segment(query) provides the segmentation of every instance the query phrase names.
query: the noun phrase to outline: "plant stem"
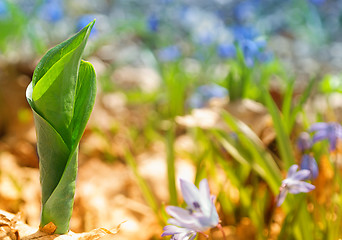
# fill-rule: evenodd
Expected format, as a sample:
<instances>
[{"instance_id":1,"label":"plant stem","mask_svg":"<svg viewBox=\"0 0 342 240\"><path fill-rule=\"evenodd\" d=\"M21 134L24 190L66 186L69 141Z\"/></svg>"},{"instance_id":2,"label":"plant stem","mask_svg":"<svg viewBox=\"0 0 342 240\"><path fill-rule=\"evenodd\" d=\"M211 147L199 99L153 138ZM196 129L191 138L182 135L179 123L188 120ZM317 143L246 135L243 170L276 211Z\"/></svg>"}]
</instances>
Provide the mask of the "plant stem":
<instances>
[{"instance_id":1,"label":"plant stem","mask_svg":"<svg viewBox=\"0 0 342 240\"><path fill-rule=\"evenodd\" d=\"M226 240L226 236L223 229L221 224L219 223L217 226L218 229L222 232L223 240Z\"/></svg>"},{"instance_id":2,"label":"plant stem","mask_svg":"<svg viewBox=\"0 0 342 240\"><path fill-rule=\"evenodd\" d=\"M168 183L170 199L170 204L173 205L178 205L177 202L177 195L175 177L175 162L174 149L175 129L174 122L172 122L167 134L166 144L167 152L167 161Z\"/></svg>"}]
</instances>

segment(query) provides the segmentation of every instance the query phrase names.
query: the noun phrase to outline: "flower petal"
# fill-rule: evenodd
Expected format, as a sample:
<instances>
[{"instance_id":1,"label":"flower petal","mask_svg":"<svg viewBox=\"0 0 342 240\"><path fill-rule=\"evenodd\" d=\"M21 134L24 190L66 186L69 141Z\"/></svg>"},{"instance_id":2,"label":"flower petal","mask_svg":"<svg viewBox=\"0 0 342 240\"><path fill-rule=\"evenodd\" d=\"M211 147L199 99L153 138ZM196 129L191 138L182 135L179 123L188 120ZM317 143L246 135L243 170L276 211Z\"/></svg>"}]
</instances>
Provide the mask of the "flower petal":
<instances>
[{"instance_id":1,"label":"flower petal","mask_svg":"<svg viewBox=\"0 0 342 240\"><path fill-rule=\"evenodd\" d=\"M202 179L199 185L200 199L199 199L201 203L201 209L204 215L205 215L209 216L210 214L213 203L211 200L210 192L208 183L207 179Z\"/></svg>"},{"instance_id":2,"label":"flower petal","mask_svg":"<svg viewBox=\"0 0 342 240\"><path fill-rule=\"evenodd\" d=\"M173 217L177 219L192 219L192 218L189 211L179 207L173 206L167 206L166 209L167 213Z\"/></svg>"},{"instance_id":3,"label":"flower petal","mask_svg":"<svg viewBox=\"0 0 342 240\"><path fill-rule=\"evenodd\" d=\"M329 149L330 151L334 151L336 149L337 141L337 136L335 135L331 135L333 136L329 136L329 142L330 144Z\"/></svg>"},{"instance_id":4,"label":"flower petal","mask_svg":"<svg viewBox=\"0 0 342 240\"><path fill-rule=\"evenodd\" d=\"M316 160L311 156L307 154L304 154L301 161L301 169L306 169L310 171L310 178L314 179L317 178L318 174L318 168Z\"/></svg>"},{"instance_id":5,"label":"flower petal","mask_svg":"<svg viewBox=\"0 0 342 240\"><path fill-rule=\"evenodd\" d=\"M161 236L174 235L174 234L184 232L184 229L186 228L182 228L172 225L166 225L163 229L164 232L163 232Z\"/></svg>"},{"instance_id":6,"label":"flower petal","mask_svg":"<svg viewBox=\"0 0 342 240\"><path fill-rule=\"evenodd\" d=\"M199 191L201 195L201 197L205 198L210 200L210 192L208 183L207 179L202 179L200 183L199 184Z\"/></svg>"},{"instance_id":7,"label":"flower petal","mask_svg":"<svg viewBox=\"0 0 342 240\"><path fill-rule=\"evenodd\" d=\"M301 169L303 170L300 170L292 175L291 178L293 180L302 180L307 179L310 175L310 171L306 169Z\"/></svg>"},{"instance_id":8,"label":"flower petal","mask_svg":"<svg viewBox=\"0 0 342 240\"><path fill-rule=\"evenodd\" d=\"M298 168L298 165L295 164L291 166L288 171L287 178L291 178L296 172Z\"/></svg>"},{"instance_id":9,"label":"flower petal","mask_svg":"<svg viewBox=\"0 0 342 240\"><path fill-rule=\"evenodd\" d=\"M171 225L168 225L163 228L164 231L161 236L164 237L164 236L173 235L173 239L177 240L181 240L194 239L194 235L195 237L197 234L194 230L186 228L179 227Z\"/></svg>"},{"instance_id":10,"label":"flower petal","mask_svg":"<svg viewBox=\"0 0 342 240\"><path fill-rule=\"evenodd\" d=\"M300 151L303 152L310 149L312 146L312 142L310 134L306 132L302 132L299 136L297 140L297 146Z\"/></svg>"},{"instance_id":11,"label":"flower petal","mask_svg":"<svg viewBox=\"0 0 342 240\"><path fill-rule=\"evenodd\" d=\"M329 136L327 132L325 131L319 131L315 133L313 137L313 143L315 143L322 140L330 138L329 137Z\"/></svg>"},{"instance_id":12,"label":"flower petal","mask_svg":"<svg viewBox=\"0 0 342 240\"><path fill-rule=\"evenodd\" d=\"M189 211L179 207L173 206L169 206L165 208L169 215L170 215L174 218L169 219L168 222L170 224L175 225L186 228L192 229L198 231L196 230L201 230L204 228L201 224L198 219L198 214L194 213L190 214L190 212Z\"/></svg>"},{"instance_id":13,"label":"flower petal","mask_svg":"<svg viewBox=\"0 0 342 240\"><path fill-rule=\"evenodd\" d=\"M192 237L188 239L190 240L194 240L197 234L196 232L193 236L190 236Z\"/></svg>"},{"instance_id":14,"label":"flower petal","mask_svg":"<svg viewBox=\"0 0 342 240\"><path fill-rule=\"evenodd\" d=\"M283 203L288 192L288 190L286 189L282 189L284 190L281 190L277 198L277 205L278 207Z\"/></svg>"},{"instance_id":15,"label":"flower petal","mask_svg":"<svg viewBox=\"0 0 342 240\"><path fill-rule=\"evenodd\" d=\"M308 131L311 132L315 131L319 131L326 130L329 126L329 124L324 122L318 122L313 124L312 124L309 129Z\"/></svg>"},{"instance_id":16,"label":"flower petal","mask_svg":"<svg viewBox=\"0 0 342 240\"><path fill-rule=\"evenodd\" d=\"M308 192L316 188L315 187L315 186L309 183L300 181L297 181L297 182L288 187L288 191L293 194L297 194L303 192Z\"/></svg>"},{"instance_id":17,"label":"flower petal","mask_svg":"<svg viewBox=\"0 0 342 240\"><path fill-rule=\"evenodd\" d=\"M185 180L181 179L180 180L180 185L182 193L184 200L187 204L189 208L195 210L201 207L200 204L201 196L199 191L194 184Z\"/></svg>"}]
</instances>

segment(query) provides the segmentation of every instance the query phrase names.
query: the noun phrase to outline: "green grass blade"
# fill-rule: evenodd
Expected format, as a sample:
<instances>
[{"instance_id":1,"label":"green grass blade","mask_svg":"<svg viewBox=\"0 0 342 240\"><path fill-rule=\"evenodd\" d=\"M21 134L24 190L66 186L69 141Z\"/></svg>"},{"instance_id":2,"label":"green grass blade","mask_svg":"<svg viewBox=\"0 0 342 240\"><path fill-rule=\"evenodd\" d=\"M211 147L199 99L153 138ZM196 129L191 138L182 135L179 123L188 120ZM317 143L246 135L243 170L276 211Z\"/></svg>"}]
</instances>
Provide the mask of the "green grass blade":
<instances>
[{"instance_id":1,"label":"green grass blade","mask_svg":"<svg viewBox=\"0 0 342 240\"><path fill-rule=\"evenodd\" d=\"M149 205L156 215L157 216L159 216L159 206L155 197L152 192L150 188L143 177L141 176L137 167L136 161L133 156L129 151L126 151L125 158L126 161L129 166L133 172L134 175L140 188L145 199L148 205Z\"/></svg>"},{"instance_id":2,"label":"green grass blade","mask_svg":"<svg viewBox=\"0 0 342 240\"><path fill-rule=\"evenodd\" d=\"M269 93L266 89L262 88L261 87L264 98L265 104L268 110L272 117L275 131L276 131L276 135L277 143L279 147L281 159L284 161L285 167L287 169L296 162L293 154L293 151L291 147L291 143L288 135L285 129L285 126L284 121L277 107Z\"/></svg>"},{"instance_id":3,"label":"green grass blade","mask_svg":"<svg viewBox=\"0 0 342 240\"><path fill-rule=\"evenodd\" d=\"M310 96L310 95L312 92L313 88L317 82L315 78L312 78L303 92L298 102L292 111L290 117L288 121L289 121L289 130L293 130L292 129L295 123L298 113L302 111L304 105Z\"/></svg>"},{"instance_id":4,"label":"green grass blade","mask_svg":"<svg viewBox=\"0 0 342 240\"><path fill-rule=\"evenodd\" d=\"M287 86L283 100L282 109L281 108L283 115L286 133L289 134L290 134L291 130L291 124L290 119L292 107L292 101L295 84L295 82L296 81L292 80L287 84Z\"/></svg>"},{"instance_id":5,"label":"green grass blade","mask_svg":"<svg viewBox=\"0 0 342 240\"><path fill-rule=\"evenodd\" d=\"M281 181L281 173L275 161L271 155L267 151L263 145L261 141L249 127L242 122L236 119L226 112L223 112L223 117L226 122L233 132L237 134L237 140L235 145L232 145L236 150L233 151L240 154L242 158L235 158L242 163L248 162L251 168L259 174L267 182L274 193L278 193L278 189L280 185ZM221 132L220 141L224 143ZM226 150L232 154L233 152L227 148ZM243 162L240 161L244 158Z\"/></svg>"}]
</instances>

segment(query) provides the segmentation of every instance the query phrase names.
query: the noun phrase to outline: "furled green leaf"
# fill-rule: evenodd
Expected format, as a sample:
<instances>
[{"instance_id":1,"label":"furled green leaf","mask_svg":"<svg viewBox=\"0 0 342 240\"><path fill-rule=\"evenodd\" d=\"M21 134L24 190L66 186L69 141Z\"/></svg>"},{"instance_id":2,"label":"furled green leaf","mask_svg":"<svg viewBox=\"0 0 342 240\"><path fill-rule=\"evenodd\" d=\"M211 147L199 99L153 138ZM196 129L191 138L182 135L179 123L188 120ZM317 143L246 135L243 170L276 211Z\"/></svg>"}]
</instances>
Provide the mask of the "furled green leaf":
<instances>
[{"instance_id":1,"label":"furled green leaf","mask_svg":"<svg viewBox=\"0 0 342 240\"><path fill-rule=\"evenodd\" d=\"M94 104L96 92L96 80L94 68L90 63L82 61L81 58L89 35L95 21L93 21L76 35L50 50L41 60L35 70L32 81L27 89L26 96L31 107L34 113L37 137L37 146L40 163L40 179L42 190L42 211L40 228L51 222L57 227L56 233L66 233L69 229L69 223L73 205L77 168L78 145L92 110Z\"/></svg>"}]
</instances>

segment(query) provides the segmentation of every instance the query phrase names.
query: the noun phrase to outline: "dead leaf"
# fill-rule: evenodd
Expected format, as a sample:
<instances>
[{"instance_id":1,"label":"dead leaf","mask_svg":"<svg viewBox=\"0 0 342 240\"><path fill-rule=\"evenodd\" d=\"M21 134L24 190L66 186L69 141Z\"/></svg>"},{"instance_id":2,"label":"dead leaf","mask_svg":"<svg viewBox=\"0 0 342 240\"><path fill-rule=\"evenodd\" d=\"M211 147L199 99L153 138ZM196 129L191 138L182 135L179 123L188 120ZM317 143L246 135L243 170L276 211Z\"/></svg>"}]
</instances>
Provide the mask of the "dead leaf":
<instances>
[{"instance_id":1,"label":"dead leaf","mask_svg":"<svg viewBox=\"0 0 342 240\"><path fill-rule=\"evenodd\" d=\"M52 234L56 231L57 227L56 226L53 222L50 222L44 226L41 229L40 227L40 231L41 231L48 234Z\"/></svg>"},{"instance_id":2,"label":"dead leaf","mask_svg":"<svg viewBox=\"0 0 342 240\"><path fill-rule=\"evenodd\" d=\"M17 218L10 219L5 216L6 215L0 214L0 239L5 240L9 239L12 240L18 240L20 239L18 230L16 229L15 224L17 220L15 219Z\"/></svg>"},{"instance_id":3,"label":"dead leaf","mask_svg":"<svg viewBox=\"0 0 342 240\"><path fill-rule=\"evenodd\" d=\"M276 135L272 125L272 119L267 110L263 105L252 100L244 99L245 100L236 101L229 103L225 108L225 105L212 107L210 108L194 109L190 115L176 117L176 122L182 126L191 127L199 127L205 129L220 129L228 132L231 131L228 126L223 120L221 116L221 111L227 111L235 118L239 120L249 127L260 139L265 145L268 145L275 139Z\"/></svg>"}]
</instances>

